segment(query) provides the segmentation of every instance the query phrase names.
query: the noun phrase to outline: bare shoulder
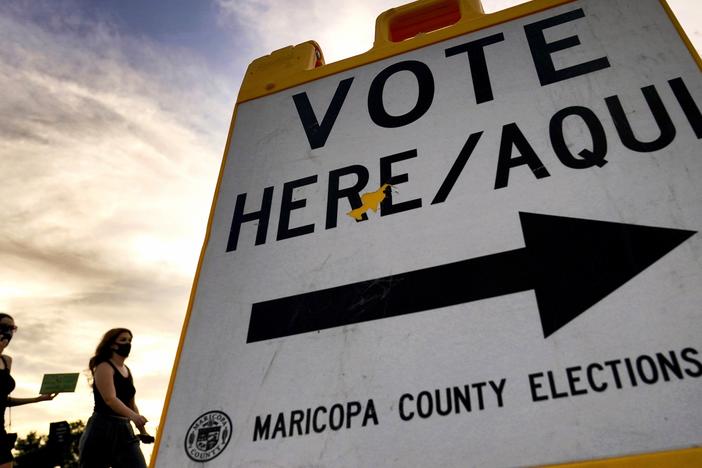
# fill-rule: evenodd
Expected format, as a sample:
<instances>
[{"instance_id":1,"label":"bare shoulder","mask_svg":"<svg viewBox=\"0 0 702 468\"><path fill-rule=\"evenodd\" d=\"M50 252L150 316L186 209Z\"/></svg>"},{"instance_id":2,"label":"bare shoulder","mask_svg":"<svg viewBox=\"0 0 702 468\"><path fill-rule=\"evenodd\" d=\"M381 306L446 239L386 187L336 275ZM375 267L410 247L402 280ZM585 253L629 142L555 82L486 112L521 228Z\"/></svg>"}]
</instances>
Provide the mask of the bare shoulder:
<instances>
[{"instance_id":1,"label":"bare shoulder","mask_svg":"<svg viewBox=\"0 0 702 468\"><path fill-rule=\"evenodd\" d=\"M99 364L98 364L95 369L95 375L108 375L110 376L114 374L114 369L107 362L103 362Z\"/></svg>"},{"instance_id":2,"label":"bare shoulder","mask_svg":"<svg viewBox=\"0 0 702 468\"><path fill-rule=\"evenodd\" d=\"M13 360L11 356L10 355L2 354L3 358L7 365L8 369L11 368Z\"/></svg>"}]
</instances>

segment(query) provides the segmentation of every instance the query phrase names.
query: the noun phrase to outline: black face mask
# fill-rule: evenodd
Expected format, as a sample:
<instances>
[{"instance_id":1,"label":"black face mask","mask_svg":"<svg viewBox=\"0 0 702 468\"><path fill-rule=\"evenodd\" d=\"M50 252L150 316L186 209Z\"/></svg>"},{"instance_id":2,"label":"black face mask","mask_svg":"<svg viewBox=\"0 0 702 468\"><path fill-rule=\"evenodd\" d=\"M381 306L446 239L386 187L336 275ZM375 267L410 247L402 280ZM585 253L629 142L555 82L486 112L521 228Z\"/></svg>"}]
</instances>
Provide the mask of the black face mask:
<instances>
[{"instance_id":1,"label":"black face mask","mask_svg":"<svg viewBox=\"0 0 702 468\"><path fill-rule=\"evenodd\" d=\"M11 325L0 324L0 340L6 339L8 342L11 341L15 327L9 326Z\"/></svg>"},{"instance_id":2,"label":"black face mask","mask_svg":"<svg viewBox=\"0 0 702 468\"><path fill-rule=\"evenodd\" d=\"M131 343L116 343L117 349L114 350L115 353L125 358L129 356L131 348Z\"/></svg>"}]
</instances>

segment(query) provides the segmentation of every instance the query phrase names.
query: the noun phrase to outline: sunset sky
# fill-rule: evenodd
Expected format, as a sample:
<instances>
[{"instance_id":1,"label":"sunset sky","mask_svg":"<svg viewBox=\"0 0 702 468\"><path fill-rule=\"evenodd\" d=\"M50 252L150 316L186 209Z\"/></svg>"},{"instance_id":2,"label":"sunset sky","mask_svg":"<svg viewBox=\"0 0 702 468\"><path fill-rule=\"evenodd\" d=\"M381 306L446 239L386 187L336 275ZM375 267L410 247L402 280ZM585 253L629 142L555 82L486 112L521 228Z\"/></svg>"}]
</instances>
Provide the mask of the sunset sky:
<instances>
[{"instance_id":1,"label":"sunset sky","mask_svg":"<svg viewBox=\"0 0 702 468\"><path fill-rule=\"evenodd\" d=\"M252 60L279 48L313 39L319 43L328 63L361 53L372 46L375 16L404 2L394 0L276 0L12 0L0 2L0 290L0 311L13 315L19 330L6 352L14 357L13 374L18 383L13 397L36 396L44 373L82 372L77 391L48 402L12 409L12 431L24 434L32 429L47 434L50 421L87 419L92 411L92 395L85 376L88 360L103 332L121 325L134 331L133 352L127 363L134 373L139 407L150 422L146 427L154 434L158 423L205 230L233 106L244 71ZM669 0L696 48L702 50L702 4L697 0ZM523 2L515 0L484 0L487 13Z\"/></svg>"}]
</instances>

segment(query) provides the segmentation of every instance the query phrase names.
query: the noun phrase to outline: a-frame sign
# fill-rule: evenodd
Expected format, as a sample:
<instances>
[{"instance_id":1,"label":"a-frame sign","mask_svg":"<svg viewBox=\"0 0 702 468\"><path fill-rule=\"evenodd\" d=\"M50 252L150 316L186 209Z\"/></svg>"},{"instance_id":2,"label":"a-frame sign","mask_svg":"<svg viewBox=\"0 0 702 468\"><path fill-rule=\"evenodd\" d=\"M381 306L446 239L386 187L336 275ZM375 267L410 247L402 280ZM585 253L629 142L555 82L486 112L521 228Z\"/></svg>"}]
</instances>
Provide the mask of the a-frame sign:
<instances>
[{"instance_id":1,"label":"a-frame sign","mask_svg":"<svg viewBox=\"0 0 702 468\"><path fill-rule=\"evenodd\" d=\"M163 467L211 466L430 467L543 465L606 459L611 466L702 466L702 370L702 216L702 84L699 59L663 0L538 0L490 15L483 15L478 0L422 1L385 12L378 19L373 50L327 66L315 42L279 50L250 64L237 103L152 465Z\"/></svg>"}]
</instances>

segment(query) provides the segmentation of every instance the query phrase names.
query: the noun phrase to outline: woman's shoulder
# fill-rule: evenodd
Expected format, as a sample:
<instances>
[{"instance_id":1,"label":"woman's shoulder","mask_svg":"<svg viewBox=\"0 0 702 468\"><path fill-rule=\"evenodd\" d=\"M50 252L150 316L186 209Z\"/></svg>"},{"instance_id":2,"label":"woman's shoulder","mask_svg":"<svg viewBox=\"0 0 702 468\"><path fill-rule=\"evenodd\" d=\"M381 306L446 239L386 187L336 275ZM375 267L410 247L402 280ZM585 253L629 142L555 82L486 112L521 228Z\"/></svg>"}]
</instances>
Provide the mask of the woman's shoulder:
<instances>
[{"instance_id":1,"label":"woman's shoulder","mask_svg":"<svg viewBox=\"0 0 702 468\"><path fill-rule=\"evenodd\" d=\"M114 373L114 369L112 365L107 361L101 361L95 368L95 373Z\"/></svg>"}]
</instances>

